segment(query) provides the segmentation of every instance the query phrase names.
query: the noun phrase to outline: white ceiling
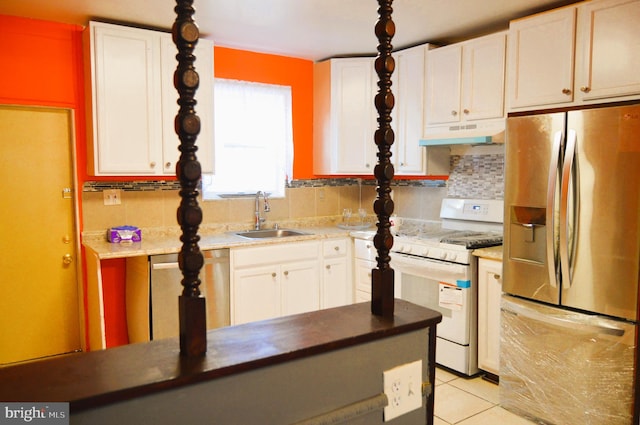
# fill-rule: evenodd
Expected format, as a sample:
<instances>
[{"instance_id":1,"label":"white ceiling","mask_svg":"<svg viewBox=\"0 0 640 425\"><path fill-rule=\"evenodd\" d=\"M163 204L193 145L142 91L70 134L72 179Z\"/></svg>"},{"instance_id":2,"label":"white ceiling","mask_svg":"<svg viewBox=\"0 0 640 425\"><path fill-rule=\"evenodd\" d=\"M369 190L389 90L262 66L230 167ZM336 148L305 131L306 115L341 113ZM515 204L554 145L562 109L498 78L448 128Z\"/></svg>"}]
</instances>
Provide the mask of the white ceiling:
<instances>
[{"instance_id":1,"label":"white ceiling","mask_svg":"<svg viewBox=\"0 0 640 425\"><path fill-rule=\"evenodd\" d=\"M336 56L366 54L375 54L377 43L373 30L377 17L378 2L374 0L194 0L195 19L201 30L202 37L212 39L217 45L315 60ZM428 42L443 43L452 42L507 28L509 19L525 16L535 12L575 2L577 0L397 0L393 4L396 33L392 43L397 48ZM83 25L92 19L122 22L169 30L175 18L173 0L0 0L0 14L20 16Z\"/></svg>"}]
</instances>

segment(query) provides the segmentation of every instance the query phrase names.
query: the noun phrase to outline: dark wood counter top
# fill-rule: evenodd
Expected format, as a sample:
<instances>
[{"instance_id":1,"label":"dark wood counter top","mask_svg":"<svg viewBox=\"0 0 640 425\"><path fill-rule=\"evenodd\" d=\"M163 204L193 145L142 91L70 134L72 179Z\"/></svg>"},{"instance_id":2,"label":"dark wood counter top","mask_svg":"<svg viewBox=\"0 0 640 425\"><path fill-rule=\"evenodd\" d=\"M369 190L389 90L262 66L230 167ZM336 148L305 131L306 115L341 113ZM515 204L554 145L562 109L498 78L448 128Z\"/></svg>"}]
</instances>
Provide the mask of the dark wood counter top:
<instances>
[{"instance_id":1,"label":"dark wood counter top","mask_svg":"<svg viewBox=\"0 0 640 425\"><path fill-rule=\"evenodd\" d=\"M371 314L369 302L208 331L208 351L204 357L197 359L181 357L177 338L130 345L106 350L78 354L31 362L0 368L0 400L4 402L69 402L73 412L209 380L380 339L434 326L441 321L440 313L397 299L393 319L385 319Z\"/></svg>"}]
</instances>

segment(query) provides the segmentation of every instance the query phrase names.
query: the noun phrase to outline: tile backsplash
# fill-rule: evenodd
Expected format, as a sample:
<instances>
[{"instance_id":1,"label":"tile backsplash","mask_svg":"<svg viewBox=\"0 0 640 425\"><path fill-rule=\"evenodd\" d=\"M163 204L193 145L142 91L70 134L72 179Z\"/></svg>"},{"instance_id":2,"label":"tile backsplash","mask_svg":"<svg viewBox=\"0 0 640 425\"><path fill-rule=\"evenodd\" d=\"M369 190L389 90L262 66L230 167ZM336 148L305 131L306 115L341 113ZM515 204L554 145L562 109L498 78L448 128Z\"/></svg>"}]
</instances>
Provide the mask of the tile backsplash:
<instances>
[{"instance_id":1,"label":"tile backsplash","mask_svg":"<svg viewBox=\"0 0 640 425\"><path fill-rule=\"evenodd\" d=\"M438 220L441 200L446 197L490 199L503 199L504 187L504 156L502 147L481 150L487 146L462 150L453 149L450 161L451 172L448 180L395 180L391 188L397 216L429 220ZM179 204L179 193L180 186L178 181L130 181L126 182L88 181L83 186L83 220L85 232L102 231L111 226L128 224L144 228L176 226L176 210ZM320 217L340 219L343 208L365 208L373 216L373 203L377 197L375 181L352 178L338 179L293 180L287 189L285 198L270 199L271 212L267 213L267 227L276 223L284 225L303 219ZM215 226L222 223L232 223L242 226L250 226L253 220L254 198L226 198L212 201L199 201L204 217L202 226ZM104 206L102 191L106 189L122 189L122 205Z\"/></svg>"},{"instance_id":2,"label":"tile backsplash","mask_svg":"<svg viewBox=\"0 0 640 425\"><path fill-rule=\"evenodd\" d=\"M504 157L503 146L491 146L472 148L458 153L452 152L450 163L450 175L447 184L447 196L453 198L504 199ZM480 148L492 148L482 150Z\"/></svg>"}]
</instances>

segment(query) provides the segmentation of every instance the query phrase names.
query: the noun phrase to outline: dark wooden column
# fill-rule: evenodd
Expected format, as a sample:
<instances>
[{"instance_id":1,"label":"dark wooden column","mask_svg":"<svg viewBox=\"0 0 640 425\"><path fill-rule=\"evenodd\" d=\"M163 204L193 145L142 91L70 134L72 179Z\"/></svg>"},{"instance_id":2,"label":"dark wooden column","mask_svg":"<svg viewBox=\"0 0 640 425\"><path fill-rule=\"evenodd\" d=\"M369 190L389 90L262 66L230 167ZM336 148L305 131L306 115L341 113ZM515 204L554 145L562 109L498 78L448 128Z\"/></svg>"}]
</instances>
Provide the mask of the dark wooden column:
<instances>
[{"instance_id":1,"label":"dark wooden column","mask_svg":"<svg viewBox=\"0 0 640 425\"><path fill-rule=\"evenodd\" d=\"M193 51L199 37L199 30L193 19L194 12L193 0L176 0L175 12L177 16L172 29L173 40L177 47L178 66L174 74L174 83L179 95L178 102L179 110L175 120L175 129L180 139L180 158L176 167L176 173L181 185L181 202L177 212L177 219L182 231L181 239L182 245L179 255L179 266L183 275L183 291L179 299L179 311L180 351L182 355L194 357L204 355L206 351L206 302L200 293L199 287L200 283L199 273L205 261L198 245L198 228L202 220L202 211L197 202L198 186L201 176L201 167L196 156L197 147L195 143L200 130L200 120L195 111L195 94L199 84L199 76L194 67L195 58Z\"/></svg>"},{"instance_id":2,"label":"dark wooden column","mask_svg":"<svg viewBox=\"0 0 640 425\"><path fill-rule=\"evenodd\" d=\"M395 103L394 95L391 90L391 76L395 68L395 61L391 54L392 48L391 41L395 31L395 25L392 19L392 0L379 0L378 19L375 28L375 33L378 39L378 54L374 65L379 79L378 84L379 89L375 99L375 105L378 112L378 127L375 133L375 142L378 148L378 161L375 167L374 174L377 180L377 197L374 203L374 211L378 216L377 232L374 238L374 244L377 250L377 268L372 270L372 299L371 310L374 315L386 317L394 317L394 272L389 263L390 259L389 252L393 244L393 237L390 231L390 217L394 209L394 204L391 198L391 191L390 184L394 176L394 167L391 161L391 147L394 142L395 136L391 126L391 113Z\"/></svg>"}]
</instances>

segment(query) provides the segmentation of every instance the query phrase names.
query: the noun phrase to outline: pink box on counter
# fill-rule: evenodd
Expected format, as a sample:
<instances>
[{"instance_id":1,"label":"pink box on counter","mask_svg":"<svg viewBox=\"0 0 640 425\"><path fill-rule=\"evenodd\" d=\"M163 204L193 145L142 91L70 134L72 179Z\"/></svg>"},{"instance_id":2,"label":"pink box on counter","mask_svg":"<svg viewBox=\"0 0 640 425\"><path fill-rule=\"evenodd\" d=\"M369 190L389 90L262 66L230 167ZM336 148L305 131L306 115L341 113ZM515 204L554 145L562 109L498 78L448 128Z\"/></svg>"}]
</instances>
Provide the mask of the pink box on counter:
<instances>
[{"instance_id":1,"label":"pink box on counter","mask_svg":"<svg viewBox=\"0 0 640 425\"><path fill-rule=\"evenodd\" d=\"M136 226L124 226L113 227L107 230L107 237L108 241L112 243L131 242L141 242L141 230Z\"/></svg>"}]
</instances>

